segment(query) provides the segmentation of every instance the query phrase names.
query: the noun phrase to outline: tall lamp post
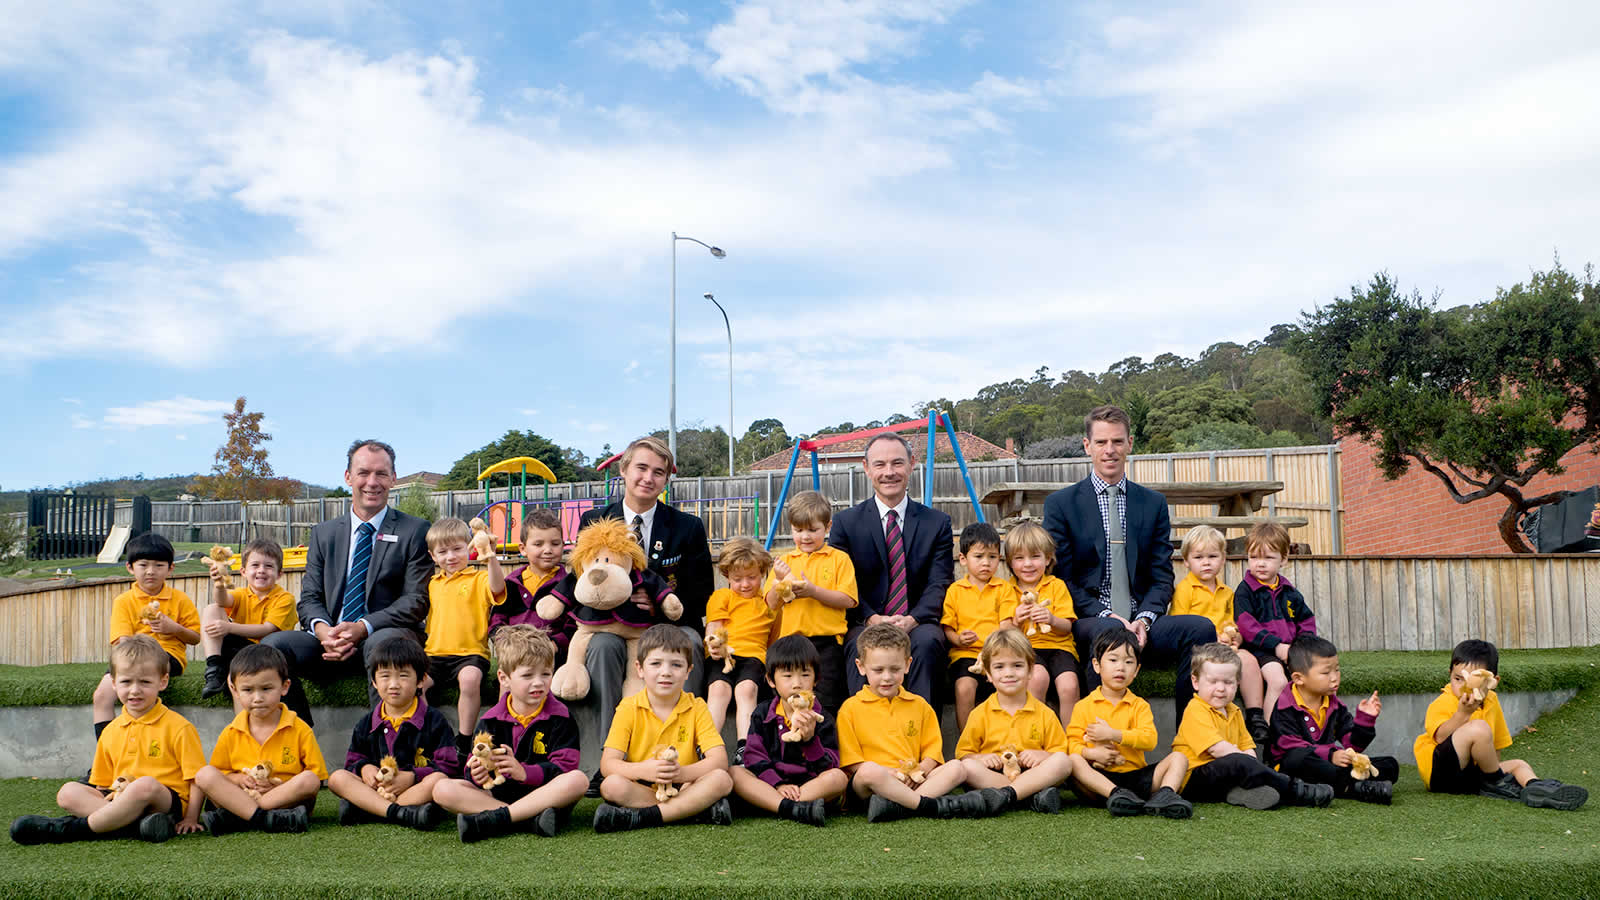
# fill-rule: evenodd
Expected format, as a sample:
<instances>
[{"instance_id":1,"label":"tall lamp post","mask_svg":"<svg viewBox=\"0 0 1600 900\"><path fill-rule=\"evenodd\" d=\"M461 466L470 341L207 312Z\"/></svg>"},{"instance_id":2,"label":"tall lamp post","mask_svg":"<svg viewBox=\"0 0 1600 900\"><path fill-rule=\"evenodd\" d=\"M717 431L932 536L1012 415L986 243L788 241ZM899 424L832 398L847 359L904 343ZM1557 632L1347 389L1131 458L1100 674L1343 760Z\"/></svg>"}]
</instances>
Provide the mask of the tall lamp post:
<instances>
[{"instance_id":1,"label":"tall lamp post","mask_svg":"<svg viewBox=\"0 0 1600 900\"><path fill-rule=\"evenodd\" d=\"M707 292L703 296L717 307L723 316L728 337L729 399L728 463L730 478L734 476L734 456L735 450L733 400L733 344L731 334L731 326L726 311L716 299L712 293Z\"/></svg>"},{"instance_id":2,"label":"tall lamp post","mask_svg":"<svg viewBox=\"0 0 1600 900\"><path fill-rule=\"evenodd\" d=\"M726 253L720 248L691 237L681 236L674 231L672 235L671 291L669 335L669 451L676 462L676 244L680 241L690 241L705 247L715 259L725 258Z\"/></svg>"}]
</instances>

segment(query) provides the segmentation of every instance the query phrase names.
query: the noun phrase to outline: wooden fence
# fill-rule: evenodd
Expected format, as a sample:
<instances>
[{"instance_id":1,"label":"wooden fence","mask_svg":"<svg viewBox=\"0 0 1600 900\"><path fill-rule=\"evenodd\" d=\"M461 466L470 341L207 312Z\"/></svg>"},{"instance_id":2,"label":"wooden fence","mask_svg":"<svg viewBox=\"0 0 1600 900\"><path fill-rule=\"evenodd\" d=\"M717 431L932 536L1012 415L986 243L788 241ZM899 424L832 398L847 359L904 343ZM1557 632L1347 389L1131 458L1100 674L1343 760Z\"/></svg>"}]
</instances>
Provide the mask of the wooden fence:
<instances>
[{"instance_id":1,"label":"wooden fence","mask_svg":"<svg viewBox=\"0 0 1600 900\"><path fill-rule=\"evenodd\" d=\"M1446 650L1467 636L1491 640L1504 649L1547 648L1600 645L1600 555L1505 556L1475 557L1306 557L1293 559L1285 574L1302 590L1317 617L1320 632L1347 650ZM104 661L112 600L131 585L128 579L0 596L0 632L10 636L0 649L0 664L28 665ZM174 577L171 583L202 606L208 601L209 581L204 575ZM283 585L294 594L299 592L301 572L285 572ZM1232 560L1225 575L1230 584L1242 577L1242 562Z\"/></svg>"}]
</instances>

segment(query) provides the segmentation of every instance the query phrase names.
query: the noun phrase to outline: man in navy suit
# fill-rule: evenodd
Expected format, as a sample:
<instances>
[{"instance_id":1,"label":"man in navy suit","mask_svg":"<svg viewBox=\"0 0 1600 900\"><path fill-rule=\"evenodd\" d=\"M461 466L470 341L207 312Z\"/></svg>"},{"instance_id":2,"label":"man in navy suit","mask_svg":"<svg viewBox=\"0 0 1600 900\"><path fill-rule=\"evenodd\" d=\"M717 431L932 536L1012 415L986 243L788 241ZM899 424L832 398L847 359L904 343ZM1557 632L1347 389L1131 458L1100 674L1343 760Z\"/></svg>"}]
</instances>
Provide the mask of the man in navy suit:
<instances>
[{"instance_id":1,"label":"man in navy suit","mask_svg":"<svg viewBox=\"0 0 1600 900\"><path fill-rule=\"evenodd\" d=\"M435 568L425 540L430 523L386 506L395 478L394 448L377 440L358 440L348 449L345 481L352 491L351 512L313 527L309 541L306 565L297 606L300 628L267 635L262 642L283 651L291 668L291 688L284 701L310 724L311 713L300 683L307 675L320 680L357 675L365 679L365 656L380 643L393 638L423 640L422 627L428 613L428 584ZM369 701L377 703L377 693L368 680Z\"/></svg>"},{"instance_id":2,"label":"man in navy suit","mask_svg":"<svg viewBox=\"0 0 1600 900\"><path fill-rule=\"evenodd\" d=\"M1131 448L1131 423L1126 411L1114 406L1101 406L1086 416L1084 447L1092 463L1091 476L1052 494L1045 503L1044 524L1056 543L1056 575L1065 582L1072 597L1077 618L1072 629L1080 658L1088 663L1096 637L1110 628L1129 628L1141 644L1145 664L1176 665L1176 700L1179 719L1193 691L1189 676L1193 646L1217 640L1214 625L1203 616L1166 616L1174 585L1169 509L1163 495L1126 479L1126 461ZM1091 665L1085 665L1085 693L1099 685L1099 678Z\"/></svg>"},{"instance_id":3,"label":"man in navy suit","mask_svg":"<svg viewBox=\"0 0 1600 900\"><path fill-rule=\"evenodd\" d=\"M827 542L849 554L854 566L860 603L849 612L850 629L845 642L846 676L851 693L859 691L865 682L855 665L857 635L864 626L886 621L909 633L912 657L904 684L908 690L936 705L936 679L945 669L945 642L940 620L945 593L953 577L952 525L949 515L910 500L907 493L914 458L909 444L897 434L885 432L872 437L865 450L864 467L875 496L834 517Z\"/></svg>"}]
</instances>

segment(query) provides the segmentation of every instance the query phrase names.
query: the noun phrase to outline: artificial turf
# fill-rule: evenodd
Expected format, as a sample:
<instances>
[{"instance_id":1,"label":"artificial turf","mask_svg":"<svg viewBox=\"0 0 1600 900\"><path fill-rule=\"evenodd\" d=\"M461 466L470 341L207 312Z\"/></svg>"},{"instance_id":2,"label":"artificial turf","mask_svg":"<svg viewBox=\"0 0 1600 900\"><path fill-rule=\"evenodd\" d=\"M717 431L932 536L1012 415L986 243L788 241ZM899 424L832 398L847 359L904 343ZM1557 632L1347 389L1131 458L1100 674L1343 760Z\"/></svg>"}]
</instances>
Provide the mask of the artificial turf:
<instances>
[{"instance_id":1,"label":"artificial turf","mask_svg":"<svg viewBox=\"0 0 1600 900\"><path fill-rule=\"evenodd\" d=\"M1600 801L1570 813L1530 809L1508 801L1426 794L1413 767L1405 767L1392 808L1338 800L1331 808L1255 812L1219 805L1200 806L1193 820L1112 819L1103 811L1072 804L1056 817L1018 811L988 821L910 821L871 826L860 815L839 816L821 830L750 815L725 828L703 825L677 826L627 834L595 835L588 827L595 801L579 803L573 824L552 840L521 836L462 846L449 825L426 835L388 826L337 827L331 820L337 801L324 791L309 835L184 836L157 847L127 840L40 847L0 844L0 897L393 897L520 897L537 892L580 897L999 897L1026 896L1304 898L1455 896L1535 897L1600 895ZM1529 760L1541 775L1600 789L1600 686L1591 686L1517 738L1511 754ZM0 781L0 816L53 811L54 781Z\"/></svg>"}]
</instances>

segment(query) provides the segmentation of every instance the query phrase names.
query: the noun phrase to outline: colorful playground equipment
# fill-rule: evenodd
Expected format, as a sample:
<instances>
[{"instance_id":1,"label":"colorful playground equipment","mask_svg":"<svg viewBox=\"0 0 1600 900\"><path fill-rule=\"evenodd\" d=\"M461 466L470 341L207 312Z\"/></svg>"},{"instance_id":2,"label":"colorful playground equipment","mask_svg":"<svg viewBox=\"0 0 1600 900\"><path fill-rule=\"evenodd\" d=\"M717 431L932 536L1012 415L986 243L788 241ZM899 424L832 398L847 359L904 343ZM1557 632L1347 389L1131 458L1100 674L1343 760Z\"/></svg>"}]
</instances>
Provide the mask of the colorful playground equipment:
<instances>
[{"instance_id":1,"label":"colorful playground equipment","mask_svg":"<svg viewBox=\"0 0 1600 900\"><path fill-rule=\"evenodd\" d=\"M549 485L557 480L553 472L541 461L532 457L517 457L495 463L478 475L478 480L484 484L485 507L477 514L488 524L490 534L499 537L497 548L501 550L514 550L520 547L519 535L525 506L533 502L527 496L528 478L530 473L544 480L544 500L549 503ZM500 501L491 501L492 478L499 474L506 474L508 478L508 499Z\"/></svg>"},{"instance_id":2,"label":"colorful playground equipment","mask_svg":"<svg viewBox=\"0 0 1600 900\"><path fill-rule=\"evenodd\" d=\"M818 440L797 440L773 512L764 547L770 551L779 526L801 450L809 451L813 485L820 489L820 467L817 451L826 447L885 433L897 433L921 429L922 423L919 419L909 422L837 435ZM936 426L942 423L948 437L978 521L983 522L985 518L954 429L947 414L941 411L930 410L926 421L927 431L926 458L923 482L923 504L929 506L933 505L934 457Z\"/></svg>"}]
</instances>

